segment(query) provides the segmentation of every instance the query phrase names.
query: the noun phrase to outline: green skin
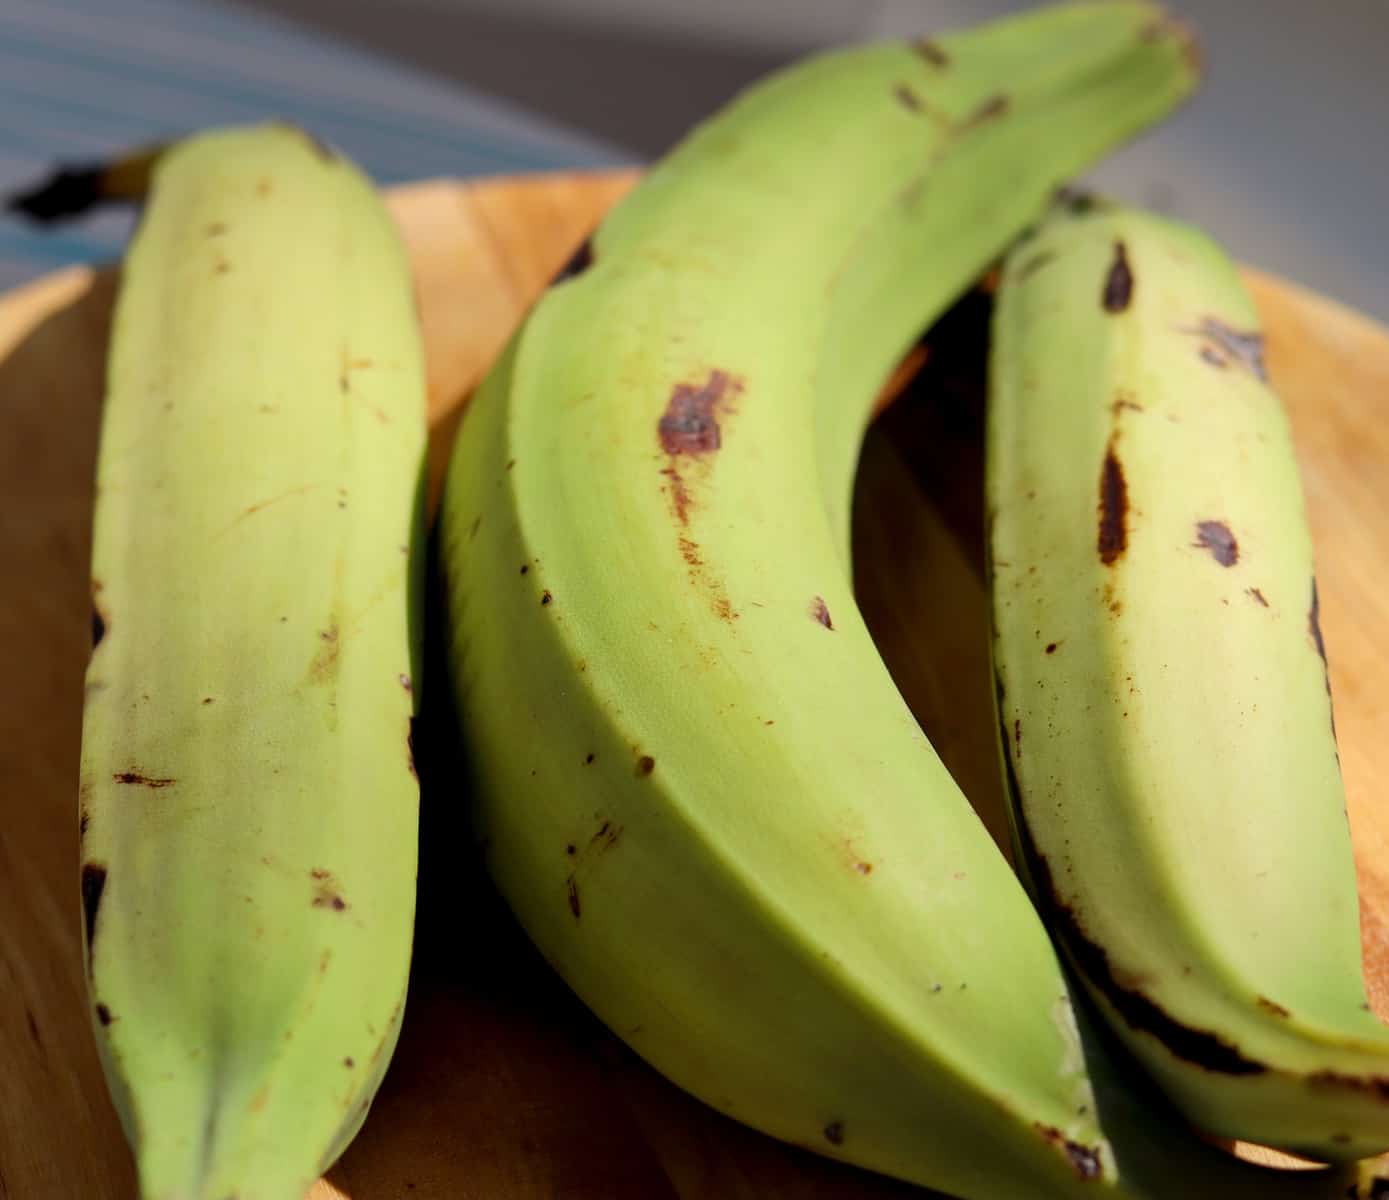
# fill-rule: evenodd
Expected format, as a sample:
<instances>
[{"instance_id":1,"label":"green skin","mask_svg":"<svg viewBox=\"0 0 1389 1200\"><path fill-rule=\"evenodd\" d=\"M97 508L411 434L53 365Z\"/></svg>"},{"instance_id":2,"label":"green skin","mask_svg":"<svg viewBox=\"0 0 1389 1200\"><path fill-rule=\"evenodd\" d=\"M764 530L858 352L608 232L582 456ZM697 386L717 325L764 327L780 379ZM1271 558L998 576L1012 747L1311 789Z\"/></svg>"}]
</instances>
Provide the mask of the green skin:
<instances>
[{"instance_id":1,"label":"green skin","mask_svg":"<svg viewBox=\"0 0 1389 1200\"><path fill-rule=\"evenodd\" d=\"M418 670L417 570L426 425L423 363L407 261L394 226L370 183L350 164L285 125L208 132L174 148L158 163L147 210L126 259L116 308L98 466L92 571L97 642L87 675L81 770L82 883L93 1028L146 1200L298 1200L358 1127L390 1059L404 1003L414 912L419 794L407 742Z\"/></svg>"},{"instance_id":2,"label":"green skin","mask_svg":"<svg viewBox=\"0 0 1389 1200\"><path fill-rule=\"evenodd\" d=\"M1055 185L1172 108L1194 84L1187 41L1147 5L1057 7L920 46L882 45L811 59L742 96L659 164L597 232L590 267L547 293L491 372L461 423L440 515L452 669L475 830L500 889L549 962L616 1033L672 1080L731 1116L792 1143L959 1195L986 1198L1171 1194L1124 1175L1127 1150L1104 1140L1059 963L1025 893L919 730L885 670L854 603L847 566L848 508L857 449L875 389L910 342L1042 210ZM1100 1105L1137 1147L1134 1169L1210 1168L1185 1194L1229 1196L1246 1172L1127 1103L1105 1076ZM1345 1196L1307 1178L1256 1194Z\"/></svg>"},{"instance_id":3,"label":"green skin","mask_svg":"<svg viewBox=\"0 0 1389 1200\"><path fill-rule=\"evenodd\" d=\"M1229 334L1258 335L1257 316L1227 256L1203 234L1145 213L1102 206L1078 214L1063 208L1009 255L997 298L991 369L988 463L995 666L1014 797L1014 837L1025 848L1034 893L1112 1026L1189 1118L1204 1129L1334 1161L1389 1149L1389 1032L1368 1009L1362 976L1356 882L1314 597L1312 549L1288 424L1253 347Z\"/></svg>"}]
</instances>

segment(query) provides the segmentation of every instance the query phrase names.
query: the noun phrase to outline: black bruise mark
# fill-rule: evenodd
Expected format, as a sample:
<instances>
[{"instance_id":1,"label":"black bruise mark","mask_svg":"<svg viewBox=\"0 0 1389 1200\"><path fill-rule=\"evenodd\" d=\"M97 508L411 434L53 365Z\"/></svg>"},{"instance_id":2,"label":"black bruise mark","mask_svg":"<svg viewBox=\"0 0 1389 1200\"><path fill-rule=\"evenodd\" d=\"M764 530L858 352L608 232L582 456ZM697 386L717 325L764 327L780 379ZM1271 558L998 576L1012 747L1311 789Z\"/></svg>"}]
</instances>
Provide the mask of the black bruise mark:
<instances>
[{"instance_id":1,"label":"black bruise mark","mask_svg":"<svg viewBox=\"0 0 1389 1200\"><path fill-rule=\"evenodd\" d=\"M1236 564L1239 558L1238 543L1229 527L1224 522L1216 520L1205 520L1197 523L1197 540L1194 544L1194 548L1207 549L1220 565L1227 568Z\"/></svg>"},{"instance_id":2,"label":"black bruise mark","mask_svg":"<svg viewBox=\"0 0 1389 1200\"><path fill-rule=\"evenodd\" d=\"M1115 451L1114 438L1110 439L1102 466L1099 491L1099 521L1097 548L1102 563L1107 566L1113 565L1124 553L1127 544L1126 516L1128 507L1127 488L1121 464Z\"/></svg>"},{"instance_id":3,"label":"black bruise mark","mask_svg":"<svg viewBox=\"0 0 1389 1200\"><path fill-rule=\"evenodd\" d=\"M943 68L949 65L951 61L950 56L936 43L929 39L923 39L913 44L913 50L934 67Z\"/></svg>"},{"instance_id":4,"label":"black bruise mark","mask_svg":"<svg viewBox=\"0 0 1389 1200\"><path fill-rule=\"evenodd\" d=\"M643 777L650 776L653 772L656 764L654 758L649 755L643 755L638 759L636 771L638 775Z\"/></svg>"},{"instance_id":5,"label":"black bruise mark","mask_svg":"<svg viewBox=\"0 0 1389 1200\"><path fill-rule=\"evenodd\" d=\"M1389 1179L1378 1178L1373 1181L1369 1195L1369 1200L1389 1200Z\"/></svg>"},{"instance_id":6,"label":"black bruise mark","mask_svg":"<svg viewBox=\"0 0 1389 1200\"><path fill-rule=\"evenodd\" d=\"M1119 313L1127 310L1131 304L1134 282L1132 271L1128 261L1125 243L1117 239L1114 243L1114 258L1107 272L1102 293L1102 307L1109 313Z\"/></svg>"},{"instance_id":7,"label":"black bruise mark","mask_svg":"<svg viewBox=\"0 0 1389 1200\"><path fill-rule=\"evenodd\" d=\"M810 609L810 616L827 630L833 631L834 627L830 612L824 599L819 596L815 596Z\"/></svg>"},{"instance_id":8,"label":"black bruise mark","mask_svg":"<svg viewBox=\"0 0 1389 1200\"><path fill-rule=\"evenodd\" d=\"M904 108L913 113L920 113L924 107L920 98L908 84L899 82L893 87L893 96Z\"/></svg>"},{"instance_id":9,"label":"black bruise mark","mask_svg":"<svg viewBox=\"0 0 1389 1200\"><path fill-rule=\"evenodd\" d=\"M1027 279L1038 270L1055 260L1056 252L1049 250L1044 250L1034 255L1020 266L1014 276L1014 281L1019 283Z\"/></svg>"},{"instance_id":10,"label":"black bruise mark","mask_svg":"<svg viewBox=\"0 0 1389 1200\"><path fill-rule=\"evenodd\" d=\"M843 1145L844 1139L844 1133L843 1122L837 1120L829 1123L823 1128L823 1135L830 1144L837 1146Z\"/></svg>"},{"instance_id":11,"label":"black bruise mark","mask_svg":"<svg viewBox=\"0 0 1389 1200\"><path fill-rule=\"evenodd\" d=\"M551 604L553 600L552 593L547 589L543 591L540 602L542 606L547 606Z\"/></svg>"},{"instance_id":12,"label":"black bruise mark","mask_svg":"<svg viewBox=\"0 0 1389 1200\"><path fill-rule=\"evenodd\" d=\"M90 813L84 810L80 813L79 828L79 839L85 837L90 823Z\"/></svg>"},{"instance_id":13,"label":"black bruise mark","mask_svg":"<svg viewBox=\"0 0 1389 1200\"><path fill-rule=\"evenodd\" d=\"M95 1012L98 1020L103 1027L109 1026L113 1019L110 1009L103 1003L98 1003L95 1007Z\"/></svg>"},{"instance_id":14,"label":"black bruise mark","mask_svg":"<svg viewBox=\"0 0 1389 1200\"><path fill-rule=\"evenodd\" d=\"M83 865L81 872L81 893L84 916L86 940L90 959L99 908L107 879L107 869L103 864L90 862Z\"/></svg>"},{"instance_id":15,"label":"black bruise mark","mask_svg":"<svg viewBox=\"0 0 1389 1200\"><path fill-rule=\"evenodd\" d=\"M1269 603L1259 588L1255 587L1247 588L1247 593L1259 604L1265 608L1269 607Z\"/></svg>"},{"instance_id":16,"label":"black bruise mark","mask_svg":"<svg viewBox=\"0 0 1389 1200\"><path fill-rule=\"evenodd\" d=\"M592 236L584 239L582 243L577 247L551 282L552 287L582 274L594 263L594 257L592 243Z\"/></svg>"},{"instance_id":17,"label":"black bruise mark","mask_svg":"<svg viewBox=\"0 0 1389 1200\"><path fill-rule=\"evenodd\" d=\"M575 876L572 872L568 877L566 883L567 889L568 905L575 920L579 920L581 915L581 905Z\"/></svg>"},{"instance_id":18,"label":"black bruise mark","mask_svg":"<svg viewBox=\"0 0 1389 1200\"><path fill-rule=\"evenodd\" d=\"M91 627L92 647L94 651L99 645L107 632L107 624L99 608L93 604L91 616Z\"/></svg>"},{"instance_id":19,"label":"black bruise mark","mask_svg":"<svg viewBox=\"0 0 1389 1200\"><path fill-rule=\"evenodd\" d=\"M418 783L419 776L417 768L415 749L415 737L417 729L418 716L412 715L409 719L408 723L406 743L407 747L407 762L410 773Z\"/></svg>"},{"instance_id":20,"label":"black bruise mark","mask_svg":"<svg viewBox=\"0 0 1389 1200\"><path fill-rule=\"evenodd\" d=\"M1065 1155L1080 1179L1086 1181L1094 1180L1100 1177L1102 1169L1101 1153L1098 1147L1089 1146L1069 1139L1056 1127L1038 1123L1034 1126L1044 1139L1061 1150Z\"/></svg>"}]
</instances>

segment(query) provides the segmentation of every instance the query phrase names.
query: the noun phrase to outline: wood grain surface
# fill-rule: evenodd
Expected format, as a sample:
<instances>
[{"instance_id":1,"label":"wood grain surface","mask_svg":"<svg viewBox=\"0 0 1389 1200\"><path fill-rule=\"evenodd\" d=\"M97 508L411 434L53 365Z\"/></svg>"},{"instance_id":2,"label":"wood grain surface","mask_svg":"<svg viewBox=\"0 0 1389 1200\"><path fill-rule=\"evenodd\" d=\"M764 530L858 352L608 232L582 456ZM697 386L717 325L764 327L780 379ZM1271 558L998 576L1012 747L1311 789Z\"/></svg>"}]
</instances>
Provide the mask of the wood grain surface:
<instances>
[{"instance_id":1,"label":"wood grain surface","mask_svg":"<svg viewBox=\"0 0 1389 1200\"><path fill-rule=\"evenodd\" d=\"M925 1197L927 1193L825 1161L743 1129L667 1084L595 1021L532 949L456 835L458 802L424 765L420 915L407 1016L393 1065L359 1139L311 1194L314 1200L548 1200L718 1200ZM83 990L77 881L76 793L83 673L89 646L88 565L92 480L114 269L68 270L0 299L0 870L0 1200L133 1200L133 1172L97 1064ZM1379 797L1389 757L1389 332L1359 314L1252 270L1246 276L1267 325L1269 368L1291 415L1316 546L1321 604L1362 897L1365 962L1374 1009L1389 1018L1389 807ZM980 456L978 396L930 371L879 421L866 444L855 514L856 583L870 626L917 717L997 837L1004 830L993 744L977 492ZM528 306L610 204L633 183L632 172L417 184L390 196L412 252L428 359L433 495L463 402Z\"/></svg>"}]
</instances>

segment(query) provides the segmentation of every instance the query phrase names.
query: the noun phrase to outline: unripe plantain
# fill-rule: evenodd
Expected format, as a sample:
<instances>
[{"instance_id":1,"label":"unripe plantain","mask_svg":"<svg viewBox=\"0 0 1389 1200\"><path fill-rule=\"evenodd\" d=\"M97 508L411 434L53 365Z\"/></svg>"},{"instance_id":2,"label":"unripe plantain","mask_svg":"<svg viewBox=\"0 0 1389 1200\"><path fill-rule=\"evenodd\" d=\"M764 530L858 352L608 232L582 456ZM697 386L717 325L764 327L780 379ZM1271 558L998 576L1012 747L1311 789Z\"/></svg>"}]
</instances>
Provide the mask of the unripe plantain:
<instances>
[{"instance_id":1,"label":"unripe plantain","mask_svg":"<svg viewBox=\"0 0 1389 1200\"><path fill-rule=\"evenodd\" d=\"M1010 254L998 292L991 369L988 463L995 662L1002 734L1013 795L1014 832L1034 894L1108 1021L1188 1117L1207 1130L1331 1160L1369 1155L1389 1146L1389 1031L1369 1012L1362 976L1356 881L1334 735L1310 539L1288 423L1266 375L1257 316L1227 256L1195 229L1130 209L1082 201L1064 206Z\"/></svg>"},{"instance_id":2,"label":"unripe plantain","mask_svg":"<svg viewBox=\"0 0 1389 1200\"><path fill-rule=\"evenodd\" d=\"M290 127L212 131L169 150L156 166L151 197L123 268L114 321L99 455L92 564L95 647L87 675L81 770L81 890L94 1034L147 1200L298 1200L359 1126L392 1053L404 1002L414 907L418 793L408 741L417 673L414 599L425 430L423 367L407 263L393 223L367 180L349 163Z\"/></svg>"}]
</instances>

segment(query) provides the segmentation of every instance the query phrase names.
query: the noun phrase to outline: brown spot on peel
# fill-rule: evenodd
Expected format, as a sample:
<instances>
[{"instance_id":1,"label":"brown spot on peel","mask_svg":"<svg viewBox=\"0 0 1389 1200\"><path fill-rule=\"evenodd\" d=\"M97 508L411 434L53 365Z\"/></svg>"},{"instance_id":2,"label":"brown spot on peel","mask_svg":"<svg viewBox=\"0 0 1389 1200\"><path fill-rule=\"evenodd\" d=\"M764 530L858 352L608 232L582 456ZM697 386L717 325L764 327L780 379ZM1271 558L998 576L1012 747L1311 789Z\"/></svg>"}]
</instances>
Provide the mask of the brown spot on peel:
<instances>
[{"instance_id":1,"label":"brown spot on peel","mask_svg":"<svg viewBox=\"0 0 1389 1200\"><path fill-rule=\"evenodd\" d=\"M830 1144L837 1146L842 1145L844 1141L844 1131L843 1122L837 1120L829 1123L823 1128L823 1135Z\"/></svg>"},{"instance_id":2,"label":"brown spot on peel","mask_svg":"<svg viewBox=\"0 0 1389 1200\"><path fill-rule=\"evenodd\" d=\"M815 596L810 608L810 615L827 630L833 631L834 627L826 602L821 596Z\"/></svg>"},{"instance_id":3,"label":"brown spot on peel","mask_svg":"<svg viewBox=\"0 0 1389 1200\"><path fill-rule=\"evenodd\" d=\"M100 1024L104 1027L109 1026L114 1019L108 1006L103 1003L98 1003L95 1007L95 1013Z\"/></svg>"},{"instance_id":4,"label":"brown spot on peel","mask_svg":"<svg viewBox=\"0 0 1389 1200\"><path fill-rule=\"evenodd\" d=\"M575 920L579 920L581 915L581 904L575 876L572 872L568 877L566 883L569 908Z\"/></svg>"},{"instance_id":5,"label":"brown spot on peel","mask_svg":"<svg viewBox=\"0 0 1389 1200\"><path fill-rule=\"evenodd\" d=\"M638 759L636 768L637 774L644 777L652 774L656 765L653 757L649 755L643 755Z\"/></svg>"},{"instance_id":6,"label":"brown spot on peel","mask_svg":"<svg viewBox=\"0 0 1389 1200\"><path fill-rule=\"evenodd\" d=\"M158 789L171 786L177 782L174 778L148 776L138 771L127 771L113 775L114 781L124 785L142 786L153 789Z\"/></svg>"},{"instance_id":7,"label":"brown spot on peel","mask_svg":"<svg viewBox=\"0 0 1389 1200\"><path fill-rule=\"evenodd\" d=\"M1282 1018L1288 1018L1290 1014L1289 1010L1264 996L1261 995L1256 998L1257 1005L1263 1010L1275 1016Z\"/></svg>"},{"instance_id":8,"label":"brown spot on peel","mask_svg":"<svg viewBox=\"0 0 1389 1200\"><path fill-rule=\"evenodd\" d=\"M1319 599L1316 579L1313 577L1311 587L1311 599L1308 616L1308 630L1317 653L1322 662L1325 685L1330 713L1331 730L1334 742L1336 738L1335 716L1329 674L1329 667L1319 617ZM1337 755L1339 762L1339 751Z\"/></svg>"},{"instance_id":9,"label":"brown spot on peel","mask_svg":"<svg viewBox=\"0 0 1389 1200\"><path fill-rule=\"evenodd\" d=\"M1256 587L1247 588L1247 593L1260 605L1267 608L1270 605L1260 589Z\"/></svg>"},{"instance_id":10,"label":"brown spot on peel","mask_svg":"<svg viewBox=\"0 0 1389 1200\"><path fill-rule=\"evenodd\" d=\"M938 44L929 39L923 39L916 42L913 47L920 56L933 66L943 68L950 64L950 57Z\"/></svg>"},{"instance_id":11,"label":"brown spot on peel","mask_svg":"<svg viewBox=\"0 0 1389 1200\"><path fill-rule=\"evenodd\" d=\"M1116 240L1113 247L1114 256L1105 278L1101 298L1104 311L1111 313L1119 313L1127 310L1131 303L1134 283L1132 271L1128 261L1125 243L1121 240Z\"/></svg>"},{"instance_id":12,"label":"brown spot on peel","mask_svg":"<svg viewBox=\"0 0 1389 1200\"><path fill-rule=\"evenodd\" d=\"M894 98L907 110L914 113L920 112L923 107L921 100L908 84L900 82L894 86L893 91Z\"/></svg>"},{"instance_id":13,"label":"brown spot on peel","mask_svg":"<svg viewBox=\"0 0 1389 1200\"><path fill-rule=\"evenodd\" d=\"M540 602L542 606L547 606L551 604L553 600L552 593L547 589L542 592Z\"/></svg>"},{"instance_id":14,"label":"brown spot on peel","mask_svg":"<svg viewBox=\"0 0 1389 1200\"><path fill-rule=\"evenodd\" d=\"M1227 524L1218 520L1205 520L1197 523L1197 540L1194 544L1195 548L1206 549L1220 565L1227 568L1233 566L1239 559L1238 543Z\"/></svg>"},{"instance_id":15,"label":"brown spot on peel","mask_svg":"<svg viewBox=\"0 0 1389 1200\"><path fill-rule=\"evenodd\" d=\"M1099 489L1099 523L1097 545L1100 561L1107 566L1113 565L1125 552L1127 541L1126 519L1128 507L1127 487L1121 464L1116 454L1115 439L1111 438L1103 461Z\"/></svg>"},{"instance_id":16,"label":"brown spot on peel","mask_svg":"<svg viewBox=\"0 0 1389 1200\"><path fill-rule=\"evenodd\" d=\"M704 386L697 388L688 384L678 384L673 390L666 408L658 422L658 433L662 449L669 455L701 455L717 451L722 443L717 415L730 397L741 391L741 382L721 370L712 370Z\"/></svg>"},{"instance_id":17,"label":"brown spot on peel","mask_svg":"<svg viewBox=\"0 0 1389 1200\"><path fill-rule=\"evenodd\" d=\"M96 650L106 634L107 624L99 607L93 603L91 617L91 627L92 649Z\"/></svg>"},{"instance_id":18,"label":"brown spot on peel","mask_svg":"<svg viewBox=\"0 0 1389 1200\"><path fill-rule=\"evenodd\" d=\"M1061 1151L1070 1163L1079 1178L1086 1181L1097 1179L1101 1176L1102 1170L1101 1150L1097 1147L1089 1146L1069 1139L1057 1128L1043 1124L1037 1123L1035 1127L1042 1136Z\"/></svg>"},{"instance_id":19,"label":"brown spot on peel","mask_svg":"<svg viewBox=\"0 0 1389 1200\"><path fill-rule=\"evenodd\" d=\"M324 907L340 912L346 909L348 905L341 895L336 881L331 873L321 868L314 868L309 874L315 885L315 892L312 902L312 907Z\"/></svg>"},{"instance_id":20,"label":"brown spot on peel","mask_svg":"<svg viewBox=\"0 0 1389 1200\"><path fill-rule=\"evenodd\" d=\"M1007 112L1010 106L1009 98L1005 94L995 93L984 100L967 116L961 121L958 128L962 131L967 131L990 120L1001 116Z\"/></svg>"},{"instance_id":21,"label":"brown spot on peel","mask_svg":"<svg viewBox=\"0 0 1389 1200\"><path fill-rule=\"evenodd\" d=\"M107 869L103 864L92 862L83 864L81 871L81 893L86 941L90 958L99 909L107 878Z\"/></svg>"}]
</instances>

